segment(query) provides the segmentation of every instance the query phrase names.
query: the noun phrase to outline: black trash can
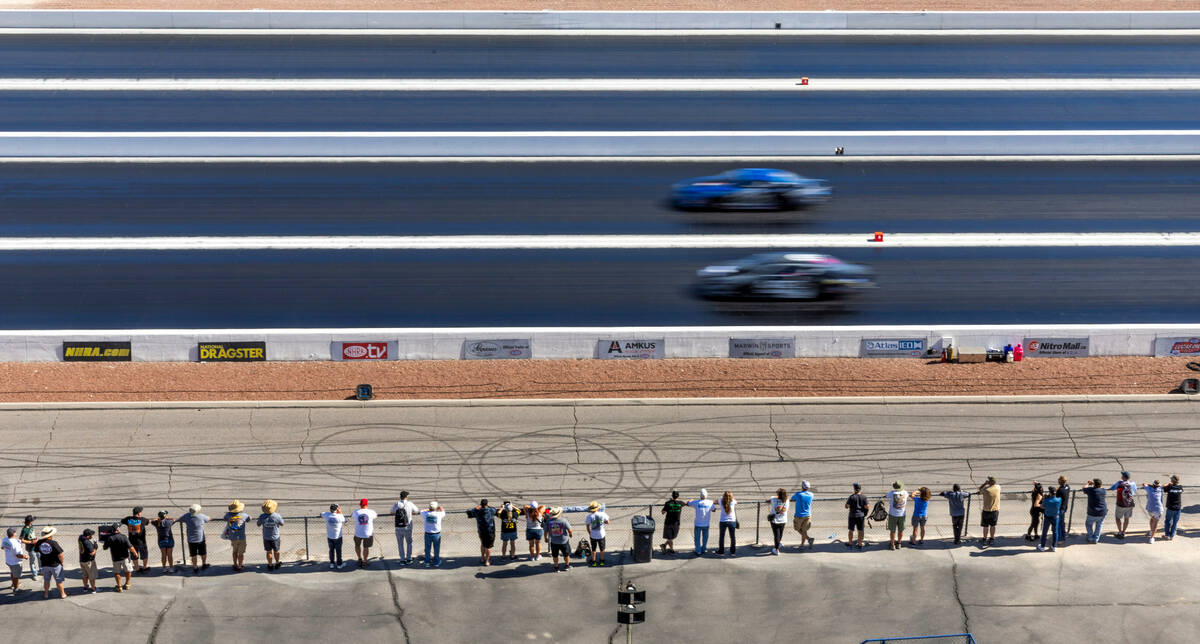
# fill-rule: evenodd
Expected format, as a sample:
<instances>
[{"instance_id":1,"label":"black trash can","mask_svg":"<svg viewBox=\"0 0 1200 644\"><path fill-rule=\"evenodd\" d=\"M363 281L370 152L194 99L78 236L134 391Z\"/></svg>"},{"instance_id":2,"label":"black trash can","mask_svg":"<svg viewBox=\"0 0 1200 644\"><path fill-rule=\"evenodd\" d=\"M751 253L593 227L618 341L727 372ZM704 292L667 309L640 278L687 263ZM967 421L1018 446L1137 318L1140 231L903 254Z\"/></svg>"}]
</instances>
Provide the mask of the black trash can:
<instances>
[{"instance_id":1,"label":"black trash can","mask_svg":"<svg viewBox=\"0 0 1200 644\"><path fill-rule=\"evenodd\" d=\"M651 561L655 528L655 522L653 516L635 515L632 519L633 543L632 554L634 563L647 563Z\"/></svg>"}]
</instances>

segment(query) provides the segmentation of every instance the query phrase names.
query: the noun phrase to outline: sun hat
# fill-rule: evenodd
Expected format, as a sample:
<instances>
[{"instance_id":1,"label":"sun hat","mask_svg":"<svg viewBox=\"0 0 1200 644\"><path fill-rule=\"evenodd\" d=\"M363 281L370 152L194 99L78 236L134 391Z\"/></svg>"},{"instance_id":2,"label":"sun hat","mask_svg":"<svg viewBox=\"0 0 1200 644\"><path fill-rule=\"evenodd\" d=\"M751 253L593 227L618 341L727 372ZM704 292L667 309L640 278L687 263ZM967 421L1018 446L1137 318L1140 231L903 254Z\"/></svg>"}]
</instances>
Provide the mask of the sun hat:
<instances>
[{"instance_id":1,"label":"sun hat","mask_svg":"<svg viewBox=\"0 0 1200 644\"><path fill-rule=\"evenodd\" d=\"M201 504L193 504L189 506L189 511L193 514L199 513L202 508Z\"/></svg>"},{"instance_id":2,"label":"sun hat","mask_svg":"<svg viewBox=\"0 0 1200 644\"><path fill-rule=\"evenodd\" d=\"M553 518L559 518L564 510L560 507L556 507L549 509L549 515Z\"/></svg>"},{"instance_id":3,"label":"sun hat","mask_svg":"<svg viewBox=\"0 0 1200 644\"><path fill-rule=\"evenodd\" d=\"M269 499L263 502L262 507L263 512L269 514L273 513L277 510L278 506L277 502L273 500Z\"/></svg>"},{"instance_id":4,"label":"sun hat","mask_svg":"<svg viewBox=\"0 0 1200 644\"><path fill-rule=\"evenodd\" d=\"M597 501L591 501L588 506L588 512L596 512L601 508L601 504Z\"/></svg>"},{"instance_id":5,"label":"sun hat","mask_svg":"<svg viewBox=\"0 0 1200 644\"><path fill-rule=\"evenodd\" d=\"M234 499L228 506L229 511L236 512L240 512L245 508L244 504L240 500Z\"/></svg>"},{"instance_id":6,"label":"sun hat","mask_svg":"<svg viewBox=\"0 0 1200 644\"><path fill-rule=\"evenodd\" d=\"M903 489L903 484L899 481L894 481L892 485L893 489L899 490Z\"/></svg>"},{"instance_id":7,"label":"sun hat","mask_svg":"<svg viewBox=\"0 0 1200 644\"><path fill-rule=\"evenodd\" d=\"M46 526L42 529L40 534L42 538L48 538L54 536L57 532L57 528L50 526Z\"/></svg>"}]
</instances>

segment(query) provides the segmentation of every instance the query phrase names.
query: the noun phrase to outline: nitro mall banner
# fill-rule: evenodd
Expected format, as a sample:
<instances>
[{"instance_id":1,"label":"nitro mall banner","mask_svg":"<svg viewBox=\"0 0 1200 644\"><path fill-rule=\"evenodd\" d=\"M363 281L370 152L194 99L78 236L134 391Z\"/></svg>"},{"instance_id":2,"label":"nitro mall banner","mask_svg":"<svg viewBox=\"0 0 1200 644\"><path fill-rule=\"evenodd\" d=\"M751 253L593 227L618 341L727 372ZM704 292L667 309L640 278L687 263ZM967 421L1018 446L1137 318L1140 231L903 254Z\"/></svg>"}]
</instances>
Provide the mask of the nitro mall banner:
<instances>
[{"instance_id":1,"label":"nitro mall banner","mask_svg":"<svg viewBox=\"0 0 1200 644\"><path fill-rule=\"evenodd\" d=\"M1064 358L1089 357L1089 338L1024 338L1024 357L1028 358L1043 357L1053 357Z\"/></svg>"},{"instance_id":2,"label":"nitro mall banner","mask_svg":"<svg viewBox=\"0 0 1200 644\"><path fill-rule=\"evenodd\" d=\"M331 345L331 356L333 360L341 361L362 360L398 360L398 341L334 341Z\"/></svg>"},{"instance_id":3,"label":"nitro mall banner","mask_svg":"<svg viewBox=\"0 0 1200 644\"><path fill-rule=\"evenodd\" d=\"M1168 338L1158 337L1155 341L1155 356L1159 357L1174 356L1200 356L1200 337L1178 337Z\"/></svg>"}]
</instances>

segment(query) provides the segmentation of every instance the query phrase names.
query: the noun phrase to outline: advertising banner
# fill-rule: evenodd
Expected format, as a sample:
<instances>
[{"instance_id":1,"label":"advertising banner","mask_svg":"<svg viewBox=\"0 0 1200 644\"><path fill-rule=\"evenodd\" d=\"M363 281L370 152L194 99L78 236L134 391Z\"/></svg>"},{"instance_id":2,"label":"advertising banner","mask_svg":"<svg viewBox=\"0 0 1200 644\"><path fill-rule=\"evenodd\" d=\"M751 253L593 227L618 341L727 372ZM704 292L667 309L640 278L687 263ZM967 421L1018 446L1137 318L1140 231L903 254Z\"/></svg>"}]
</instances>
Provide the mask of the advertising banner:
<instances>
[{"instance_id":1,"label":"advertising banner","mask_svg":"<svg viewBox=\"0 0 1200 644\"><path fill-rule=\"evenodd\" d=\"M1057 357L1061 358L1088 357L1089 353L1089 338L1084 337L1080 338L1023 338L1024 357L1028 358L1035 357Z\"/></svg>"},{"instance_id":2,"label":"advertising banner","mask_svg":"<svg viewBox=\"0 0 1200 644\"><path fill-rule=\"evenodd\" d=\"M243 362L266 361L265 341L250 341L248 342L207 342L198 344L198 361L203 362Z\"/></svg>"},{"instance_id":3,"label":"advertising banner","mask_svg":"<svg viewBox=\"0 0 1200 644\"><path fill-rule=\"evenodd\" d=\"M336 361L347 360L393 360L398 359L398 341L333 341L331 345L331 358Z\"/></svg>"},{"instance_id":4,"label":"advertising banner","mask_svg":"<svg viewBox=\"0 0 1200 644\"><path fill-rule=\"evenodd\" d=\"M597 341L596 354L597 359L660 359L665 358L665 339L640 340L618 339L603 339Z\"/></svg>"},{"instance_id":5,"label":"advertising banner","mask_svg":"<svg viewBox=\"0 0 1200 644\"><path fill-rule=\"evenodd\" d=\"M467 340L463 342L462 351L462 359L470 360L487 359L527 359L532 358L531 339L489 339L487 340Z\"/></svg>"},{"instance_id":6,"label":"advertising banner","mask_svg":"<svg viewBox=\"0 0 1200 644\"><path fill-rule=\"evenodd\" d=\"M1200 337L1157 337L1155 341L1155 351L1154 355L1158 357L1173 356L1200 356Z\"/></svg>"},{"instance_id":7,"label":"advertising banner","mask_svg":"<svg viewBox=\"0 0 1200 644\"><path fill-rule=\"evenodd\" d=\"M63 361L131 361L131 341L106 341L104 342L63 342Z\"/></svg>"},{"instance_id":8,"label":"advertising banner","mask_svg":"<svg viewBox=\"0 0 1200 644\"><path fill-rule=\"evenodd\" d=\"M759 339L740 339L734 338L729 340L729 358L795 358L795 338Z\"/></svg>"},{"instance_id":9,"label":"advertising banner","mask_svg":"<svg viewBox=\"0 0 1200 644\"><path fill-rule=\"evenodd\" d=\"M907 338L905 339L861 339L860 344L860 357L872 358L921 357L925 352L927 342L925 338Z\"/></svg>"}]
</instances>

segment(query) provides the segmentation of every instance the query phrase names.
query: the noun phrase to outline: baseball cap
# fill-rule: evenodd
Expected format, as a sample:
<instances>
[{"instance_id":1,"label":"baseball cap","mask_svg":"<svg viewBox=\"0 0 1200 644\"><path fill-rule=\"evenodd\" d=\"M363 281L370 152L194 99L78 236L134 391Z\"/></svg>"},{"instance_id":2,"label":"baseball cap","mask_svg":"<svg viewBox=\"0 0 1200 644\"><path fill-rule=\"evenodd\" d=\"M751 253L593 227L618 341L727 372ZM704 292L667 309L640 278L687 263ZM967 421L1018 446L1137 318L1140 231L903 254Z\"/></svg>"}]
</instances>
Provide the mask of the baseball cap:
<instances>
[{"instance_id":1,"label":"baseball cap","mask_svg":"<svg viewBox=\"0 0 1200 644\"><path fill-rule=\"evenodd\" d=\"M488 499L484 498L480 500L480 506L487 506L488 504Z\"/></svg>"},{"instance_id":2,"label":"baseball cap","mask_svg":"<svg viewBox=\"0 0 1200 644\"><path fill-rule=\"evenodd\" d=\"M360 507L364 507L368 505L368 499L364 498L360 500Z\"/></svg>"},{"instance_id":3,"label":"baseball cap","mask_svg":"<svg viewBox=\"0 0 1200 644\"><path fill-rule=\"evenodd\" d=\"M96 533L90 528L86 528L88 529L83 530L82 535L85 537L90 537L94 535Z\"/></svg>"},{"instance_id":4,"label":"baseball cap","mask_svg":"<svg viewBox=\"0 0 1200 644\"><path fill-rule=\"evenodd\" d=\"M853 489L856 490L860 490L861 488L861 484L856 482L852 484Z\"/></svg>"},{"instance_id":5,"label":"baseball cap","mask_svg":"<svg viewBox=\"0 0 1200 644\"><path fill-rule=\"evenodd\" d=\"M332 513L332 511L336 511L339 507L339 505L335 503L331 504L330 503L329 509Z\"/></svg>"},{"instance_id":6,"label":"baseball cap","mask_svg":"<svg viewBox=\"0 0 1200 644\"><path fill-rule=\"evenodd\" d=\"M1130 472L1126 471L1121 471L1121 476L1125 478L1130 478L1131 476Z\"/></svg>"},{"instance_id":7,"label":"baseball cap","mask_svg":"<svg viewBox=\"0 0 1200 644\"><path fill-rule=\"evenodd\" d=\"M803 480L801 483L801 487L803 490L807 490L810 488L810 484L807 480Z\"/></svg>"},{"instance_id":8,"label":"baseball cap","mask_svg":"<svg viewBox=\"0 0 1200 644\"><path fill-rule=\"evenodd\" d=\"M164 510L158 512L158 517L161 518L168 516L168 512Z\"/></svg>"}]
</instances>

